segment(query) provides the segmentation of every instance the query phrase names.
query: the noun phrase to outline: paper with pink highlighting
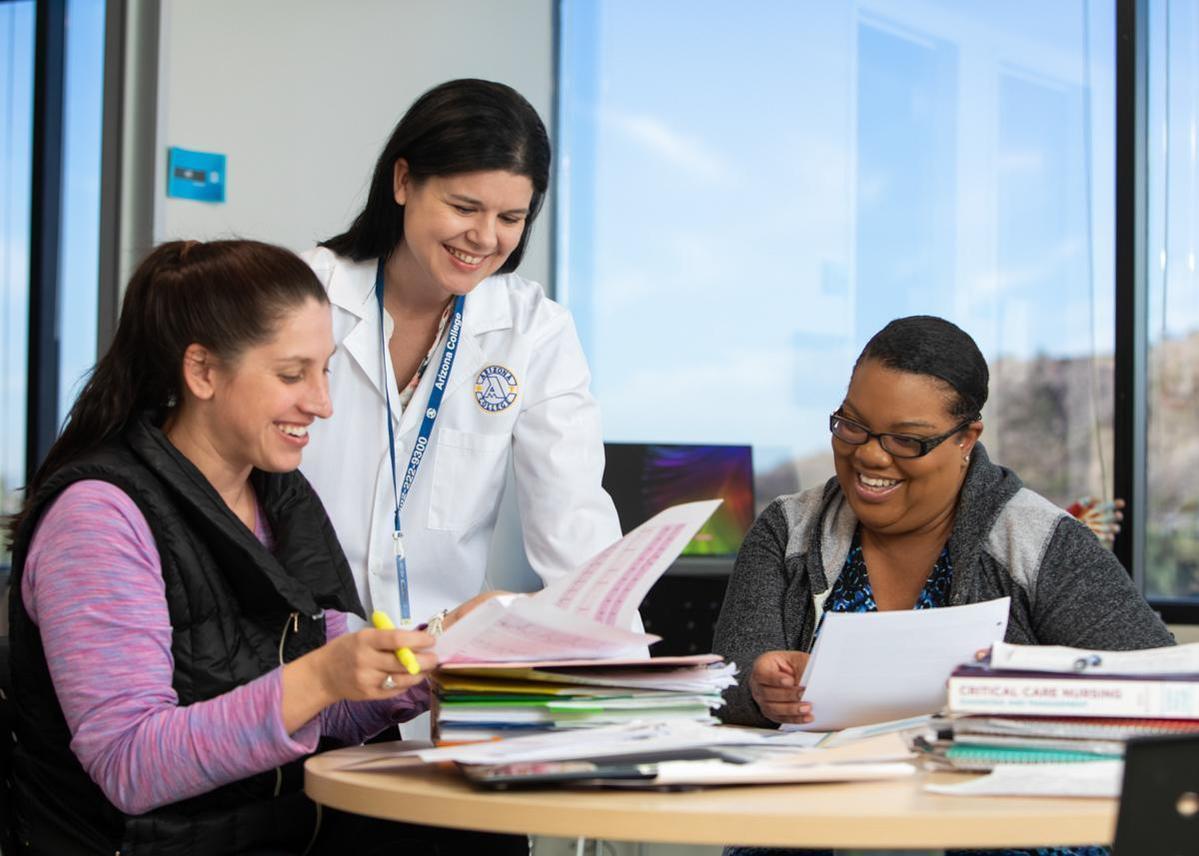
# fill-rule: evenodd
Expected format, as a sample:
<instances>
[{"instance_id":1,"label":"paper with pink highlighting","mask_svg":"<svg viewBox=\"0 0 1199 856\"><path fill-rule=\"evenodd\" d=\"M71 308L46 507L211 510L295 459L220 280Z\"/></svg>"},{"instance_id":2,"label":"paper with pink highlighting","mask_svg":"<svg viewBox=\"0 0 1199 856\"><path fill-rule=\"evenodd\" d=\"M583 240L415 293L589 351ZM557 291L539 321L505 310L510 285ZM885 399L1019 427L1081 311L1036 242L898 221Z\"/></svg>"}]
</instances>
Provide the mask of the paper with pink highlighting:
<instances>
[{"instance_id":1,"label":"paper with pink highlighting","mask_svg":"<svg viewBox=\"0 0 1199 856\"><path fill-rule=\"evenodd\" d=\"M520 597L506 602L488 601L451 626L437 641L436 652L443 663L473 662L490 663L534 660L632 658L644 657L646 646L660 638L626 629L635 625L637 608L644 597L720 503L719 499L676 505L651 518L572 573L530 597Z\"/></svg>"},{"instance_id":2,"label":"paper with pink highlighting","mask_svg":"<svg viewBox=\"0 0 1199 856\"><path fill-rule=\"evenodd\" d=\"M534 601L551 603L559 609L615 627L633 626L637 608L652 586L678 556L722 501L717 499L676 505L661 512L594 557L573 573L556 581L533 597Z\"/></svg>"}]
</instances>

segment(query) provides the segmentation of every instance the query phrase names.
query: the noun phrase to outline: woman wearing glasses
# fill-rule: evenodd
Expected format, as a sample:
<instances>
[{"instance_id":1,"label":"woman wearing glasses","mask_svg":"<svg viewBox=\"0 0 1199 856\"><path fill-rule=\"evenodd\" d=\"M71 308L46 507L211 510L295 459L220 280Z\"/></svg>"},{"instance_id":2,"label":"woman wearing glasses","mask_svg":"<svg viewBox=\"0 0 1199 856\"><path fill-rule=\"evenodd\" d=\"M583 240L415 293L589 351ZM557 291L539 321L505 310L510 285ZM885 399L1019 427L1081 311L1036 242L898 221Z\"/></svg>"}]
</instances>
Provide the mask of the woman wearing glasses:
<instances>
[{"instance_id":1,"label":"woman wearing glasses","mask_svg":"<svg viewBox=\"0 0 1199 856\"><path fill-rule=\"evenodd\" d=\"M775 500L756 521L740 550L716 630L716 650L742 665L743 682L729 693L723 715L727 721L761 726L810 720L813 715L797 689L822 612L937 608L1012 596L1007 641L1028 644L1054 644L1124 651L1172 644L1172 637L1141 596L1124 569L1083 524L1024 486L1015 473L990 461L979 439L984 429L980 413L987 397L988 366L973 340L955 325L936 317L916 316L894 320L869 341L856 363L844 402L830 418L836 477L823 486Z\"/></svg>"},{"instance_id":2,"label":"woman wearing glasses","mask_svg":"<svg viewBox=\"0 0 1199 856\"><path fill-rule=\"evenodd\" d=\"M775 500L756 521L740 550L716 629L715 650L740 664L739 685L727 692L722 717L728 722L758 726L809 721L814 717L799 685L823 613L936 608L1011 596L1007 640L1015 643L1065 645L1106 650L1146 648L1173 644L1172 636L1148 606L1121 565L1083 524L1024 486L1014 472L990 462L980 440L988 380L987 364L971 337L940 317L917 316L894 320L870 340L857 361L843 403L830 418L836 474L826 485ZM1046 854L1102 854L1102 847L1035 851Z\"/></svg>"}]
</instances>

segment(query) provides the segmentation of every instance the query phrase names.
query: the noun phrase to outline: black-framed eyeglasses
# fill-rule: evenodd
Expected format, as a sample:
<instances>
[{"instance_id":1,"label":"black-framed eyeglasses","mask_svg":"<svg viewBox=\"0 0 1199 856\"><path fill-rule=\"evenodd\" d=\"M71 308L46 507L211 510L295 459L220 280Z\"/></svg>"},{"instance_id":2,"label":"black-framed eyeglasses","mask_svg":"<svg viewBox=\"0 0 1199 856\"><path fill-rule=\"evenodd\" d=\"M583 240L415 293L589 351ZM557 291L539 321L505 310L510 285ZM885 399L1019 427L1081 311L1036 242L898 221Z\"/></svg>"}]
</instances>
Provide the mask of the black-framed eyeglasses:
<instances>
[{"instance_id":1,"label":"black-framed eyeglasses","mask_svg":"<svg viewBox=\"0 0 1199 856\"><path fill-rule=\"evenodd\" d=\"M857 446L866 444L871 438L876 438L883 450L894 457L909 459L922 457L926 455L947 439L953 436L976 420L977 416L966 419L944 434L934 437L922 438L901 434L882 432L873 432L861 424L838 413L830 414L829 427L834 437L848 444Z\"/></svg>"}]
</instances>

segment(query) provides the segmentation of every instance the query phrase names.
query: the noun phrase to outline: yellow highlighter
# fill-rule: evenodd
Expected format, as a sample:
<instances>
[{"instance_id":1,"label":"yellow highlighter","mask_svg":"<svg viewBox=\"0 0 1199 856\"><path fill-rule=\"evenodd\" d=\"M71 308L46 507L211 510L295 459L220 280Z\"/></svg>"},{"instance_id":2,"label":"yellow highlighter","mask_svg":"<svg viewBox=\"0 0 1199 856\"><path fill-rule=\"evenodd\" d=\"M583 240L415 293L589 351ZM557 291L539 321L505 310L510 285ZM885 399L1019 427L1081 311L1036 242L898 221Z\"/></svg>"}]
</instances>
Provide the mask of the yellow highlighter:
<instances>
[{"instance_id":1,"label":"yellow highlighter","mask_svg":"<svg viewBox=\"0 0 1199 856\"><path fill-rule=\"evenodd\" d=\"M402 647L395 650L395 655L410 675L418 675L421 671L420 665L411 649L407 647ZM377 610L372 613L371 619L373 626L378 629L389 630L396 629L394 624L386 613Z\"/></svg>"}]
</instances>

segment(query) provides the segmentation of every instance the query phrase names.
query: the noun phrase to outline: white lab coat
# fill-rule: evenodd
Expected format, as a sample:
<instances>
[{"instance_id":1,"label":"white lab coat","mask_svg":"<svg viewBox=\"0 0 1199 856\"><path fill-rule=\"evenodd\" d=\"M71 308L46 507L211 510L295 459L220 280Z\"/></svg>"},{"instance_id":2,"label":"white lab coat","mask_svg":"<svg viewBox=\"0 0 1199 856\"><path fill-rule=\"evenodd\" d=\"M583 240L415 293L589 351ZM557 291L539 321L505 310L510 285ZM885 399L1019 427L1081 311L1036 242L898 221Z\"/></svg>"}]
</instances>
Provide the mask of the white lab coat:
<instances>
[{"instance_id":1,"label":"white lab coat","mask_svg":"<svg viewBox=\"0 0 1199 856\"><path fill-rule=\"evenodd\" d=\"M604 459L598 406L589 391L590 373L569 312L546 297L539 285L511 274L488 277L468 295L458 350L429 446L403 507L402 517L413 619L421 621L480 593L508 464L512 460L525 549L532 567L545 584L578 566L621 536L614 504L601 487ZM330 389L334 415L313 425L301 468L322 499L348 558L365 610L382 609L398 619L399 605L392 540L394 503L382 382L389 383L396 444L397 480L403 478L445 344L440 344L408 407L400 411L395 375L388 355L385 374L381 357L378 305L374 293L376 261L355 263L320 247L302 254L327 289L332 305L336 351L331 362ZM496 381L502 392L516 391L510 405L494 397ZM385 316L385 336L391 337L392 319Z\"/></svg>"}]
</instances>

